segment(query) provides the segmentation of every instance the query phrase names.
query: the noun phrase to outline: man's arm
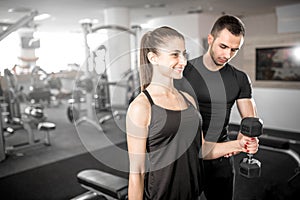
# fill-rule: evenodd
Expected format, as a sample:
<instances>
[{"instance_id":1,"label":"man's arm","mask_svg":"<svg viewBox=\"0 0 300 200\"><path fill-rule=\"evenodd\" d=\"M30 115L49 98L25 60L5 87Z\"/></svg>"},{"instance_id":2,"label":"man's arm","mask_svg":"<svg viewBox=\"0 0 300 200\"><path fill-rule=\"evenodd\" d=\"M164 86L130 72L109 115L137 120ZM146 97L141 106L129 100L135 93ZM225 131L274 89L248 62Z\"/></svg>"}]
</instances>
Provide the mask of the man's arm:
<instances>
[{"instance_id":1,"label":"man's arm","mask_svg":"<svg viewBox=\"0 0 300 200\"><path fill-rule=\"evenodd\" d=\"M239 113L242 119L246 117L257 117L257 112L256 105L253 98L244 98L242 99L238 99L236 102ZM239 133L237 138L239 139L242 135Z\"/></svg>"},{"instance_id":2,"label":"man's arm","mask_svg":"<svg viewBox=\"0 0 300 200\"><path fill-rule=\"evenodd\" d=\"M236 101L238 110L242 118L247 117L257 117L257 114L256 105L253 98L246 98L242 99L239 99Z\"/></svg>"},{"instance_id":3,"label":"man's arm","mask_svg":"<svg viewBox=\"0 0 300 200\"><path fill-rule=\"evenodd\" d=\"M255 102L253 98L245 98L241 99L238 99L236 102L238 110L242 119L246 117L257 117L257 110ZM256 149L257 150L253 153L256 153L258 149L258 142L259 142L258 138L254 138L253 142L251 143L251 147ZM240 132L237 137L237 139L241 139L242 135L243 136Z\"/></svg>"}]
</instances>

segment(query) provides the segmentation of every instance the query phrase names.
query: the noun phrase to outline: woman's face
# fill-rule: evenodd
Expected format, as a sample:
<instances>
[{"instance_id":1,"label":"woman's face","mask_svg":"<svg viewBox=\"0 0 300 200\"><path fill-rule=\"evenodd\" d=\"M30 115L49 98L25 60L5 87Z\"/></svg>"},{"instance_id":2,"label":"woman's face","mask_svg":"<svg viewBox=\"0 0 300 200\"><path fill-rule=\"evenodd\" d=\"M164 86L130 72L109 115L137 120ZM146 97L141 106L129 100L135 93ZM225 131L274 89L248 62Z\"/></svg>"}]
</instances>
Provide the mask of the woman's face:
<instances>
[{"instance_id":1,"label":"woman's face","mask_svg":"<svg viewBox=\"0 0 300 200\"><path fill-rule=\"evenodd\" d=\"M183 76L183 72L184 68L187 63L186 55L185 42L181 39L176 37L171 39L167 42L167 45L162 45L162 47L158 48L157 59L157 63L158 71L163 75L172 78L177 79L181 79Z\"/></svg>"}]
</instances>

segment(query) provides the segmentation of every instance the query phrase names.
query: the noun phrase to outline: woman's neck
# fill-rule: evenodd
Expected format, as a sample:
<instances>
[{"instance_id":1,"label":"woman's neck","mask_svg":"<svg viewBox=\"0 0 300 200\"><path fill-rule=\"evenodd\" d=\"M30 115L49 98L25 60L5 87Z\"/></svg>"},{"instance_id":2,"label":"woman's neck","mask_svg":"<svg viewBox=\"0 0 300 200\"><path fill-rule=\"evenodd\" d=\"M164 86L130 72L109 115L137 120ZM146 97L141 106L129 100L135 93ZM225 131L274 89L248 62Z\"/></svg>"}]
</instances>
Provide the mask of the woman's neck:
<instances>
[{"instance_id":1,"label":"woman's neck","mask_svg":"<svg viewBox=\"0 0 300 200\"><path fill-rule=\"evenodd\" d=\"M153 76L152 80L149 86L153 86L154 89L158 89L159 91L167 93L168 92L175 90L173 80L172 78L168 78L164 76L160 76L156 75L158 76Z\"/></svg>"},{"instance_id":2,"label":"woman's neck","mask_svg":"<svg viewBox=\"0 0 300 200\"><path fill-rule=\"evenodd\" d=\"M151 90L153 92L157 93L166 94L175 93L177 91L173 85L174 84L166 84L159 82L155 82L153 80L147 88Z\"/></svg>"}]
</instances>

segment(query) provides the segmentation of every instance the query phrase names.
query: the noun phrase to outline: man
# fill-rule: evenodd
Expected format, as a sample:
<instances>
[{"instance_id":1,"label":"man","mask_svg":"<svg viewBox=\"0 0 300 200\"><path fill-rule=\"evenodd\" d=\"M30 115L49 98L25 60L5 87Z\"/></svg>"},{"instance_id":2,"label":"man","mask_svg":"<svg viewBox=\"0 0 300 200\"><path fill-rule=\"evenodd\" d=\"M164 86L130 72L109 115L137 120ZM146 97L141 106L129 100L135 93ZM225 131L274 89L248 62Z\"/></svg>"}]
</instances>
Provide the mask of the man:
<instances>
[{"instance_id":1,"label":"man","mask_svg":"<svg viewBox=\"0 0 300 200\"><path fill-rule=\"evenodd\" d=\"M204 55L196 58L189 61L184 71L184 79L176 81L175 85L180 89L189 92L198 102L200 112L203 118L203 132L206 140L216 142L224 142L228 140L227 130L232 106L236 103L242 119L243 117L253 117L257 116L255 102L252 98L252 90L250 81L247 75L243 72L237 69L228 63L237 53L243 44L245 33L245 28L243 22L235 16L225 15L216 20L208 37L208 50ZM213 160L204 160L205 178L205 186L204 191L205 195L208 200L228 200L233 198L234 173L233 170L233 160L226 158L221 158ZM255 137L252 142L258 147L258 141ZM240 152L234 152L230 155L233 155ZM242 137L241 132L237 137Z\"/></svg>"}]
</instances>

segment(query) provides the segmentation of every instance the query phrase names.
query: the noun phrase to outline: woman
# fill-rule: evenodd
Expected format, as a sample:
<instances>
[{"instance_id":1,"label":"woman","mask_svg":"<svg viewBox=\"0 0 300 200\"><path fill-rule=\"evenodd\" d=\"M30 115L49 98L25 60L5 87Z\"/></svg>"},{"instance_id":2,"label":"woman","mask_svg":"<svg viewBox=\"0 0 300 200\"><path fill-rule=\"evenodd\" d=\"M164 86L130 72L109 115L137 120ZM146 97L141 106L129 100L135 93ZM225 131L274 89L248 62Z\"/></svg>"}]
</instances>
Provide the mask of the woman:
<instances>
[{"instance_id":1,"label":"woman","mask_svg":"<svg viewBox=\"0 0 300 200\"><path fill-rule=\"evenodd\" d=\"M173 79L180 79L183 75L182 73L187 62L186 55L185 43L183 35L169 27L161 27L145 34L141 41L140 64L140 69L141 85L142 91L130 105L127 113L126 122L127 140L130 164L129 184L128 193L129 200L153 199L172 199L189 200L198 199L202 191L202 159L198 159L201 146L210 147L204 149L202 153L208 159L228 155L232 152L241 151L248 151L243 147L251 139L245 137L236 142L229 143L220 150L217 143L216 147L209 143L204 143L201 131L201 117L196 107L193 98L186 93L176 90L173 84ZM252 145L248 145L250 149Z\"/></svg>"}]
</instances>

